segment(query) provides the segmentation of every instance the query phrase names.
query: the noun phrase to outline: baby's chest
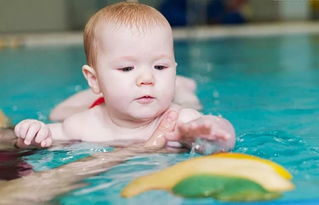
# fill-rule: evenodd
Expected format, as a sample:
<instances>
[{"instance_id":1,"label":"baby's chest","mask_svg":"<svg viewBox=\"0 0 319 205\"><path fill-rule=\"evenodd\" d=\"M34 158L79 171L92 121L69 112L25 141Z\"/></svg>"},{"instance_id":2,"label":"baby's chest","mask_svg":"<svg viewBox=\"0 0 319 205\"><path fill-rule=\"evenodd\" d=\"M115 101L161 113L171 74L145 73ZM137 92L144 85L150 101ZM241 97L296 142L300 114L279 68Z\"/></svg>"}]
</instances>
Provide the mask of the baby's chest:
<instances>
[{"instance_id":1,"label":"baby's chest","mask_svg":"<svg viewBox=\"0 0 319 205\"><path fill-rule=\"evenodd\" d=\"M106 142L114 140L114 132L109 127L101 126L97 125L99 124L89 124L91 125L85 124L87 125L82 125L83 127L81 134L81 139L82 141L97 142Z\"/></svg>"},{"instance_id":2,"label":"baby's chest","mask_svg":"<svg viewBox=\"0 0 319 205\"><path fill-rule=\"evenodd\" d=\"M151 135L153 130L149 129L136 131L137 130L124 130L126 129L120 130L115 130L111 128L107 127L102 127L104 128L98 127L93 128L95 129L90 129L85 132L82 133L82 137L81 137L83 141L98 142L105 142L121 140L122 141L128 140L129 141L136 140L140 141L140 140L144 141L148 139Z\"/></svg>"},{"instance_id":3,"label":"baby's chest","mask_svg":"<svg viewBox=\"0 0 319 205\"><path fill-rule=\"evenodd\" d=\"M106 120L100 120L100 118L95 118L94 116L85 119L91 119L86 121L86 123L81 123L80 131L77 133L81 133L81 138L83 141L100 142L104 142L122 140L134 141L135 140L141 141L142 140L147 140L151 136L158 124L157 120L152 122L152 123L145 126L134 127L134 128L121 127L114 125Z\"/></svg>"}]
</instances>

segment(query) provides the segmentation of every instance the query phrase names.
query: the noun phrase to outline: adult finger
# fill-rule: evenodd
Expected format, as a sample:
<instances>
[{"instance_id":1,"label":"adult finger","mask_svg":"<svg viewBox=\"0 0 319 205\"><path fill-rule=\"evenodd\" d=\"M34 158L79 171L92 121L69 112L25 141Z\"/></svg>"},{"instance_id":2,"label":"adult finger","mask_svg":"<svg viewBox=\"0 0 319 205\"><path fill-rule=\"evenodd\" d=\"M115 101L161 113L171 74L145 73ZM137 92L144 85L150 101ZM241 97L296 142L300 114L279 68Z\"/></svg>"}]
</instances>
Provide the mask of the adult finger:
<instances>
[{"instance_id":1,"label":"adult finger","mask_svg":"<svg viewBox=\"0 0 319 205\"><path fill-rule=\"evenodd\" d=\"M17 138L16 144L15 142L16 147L20 148L24 148L29 146L24 143L24 139L22 138Z\"/></svg>"},{"instance_id":2,"label":"adult finger","mask_svg":"<svg viewBox=\"0 0 319 205\"><path fill-rule=\"evenodd\" d=\"M178 118L178 114L176 111L172 110L170 110L164 117L157 128L152 135L147 141L144 145L144 147L155 148L161 148L165 146L166 142L165 135L171 132L173 132Z\"/></svg>"}]
</instances>

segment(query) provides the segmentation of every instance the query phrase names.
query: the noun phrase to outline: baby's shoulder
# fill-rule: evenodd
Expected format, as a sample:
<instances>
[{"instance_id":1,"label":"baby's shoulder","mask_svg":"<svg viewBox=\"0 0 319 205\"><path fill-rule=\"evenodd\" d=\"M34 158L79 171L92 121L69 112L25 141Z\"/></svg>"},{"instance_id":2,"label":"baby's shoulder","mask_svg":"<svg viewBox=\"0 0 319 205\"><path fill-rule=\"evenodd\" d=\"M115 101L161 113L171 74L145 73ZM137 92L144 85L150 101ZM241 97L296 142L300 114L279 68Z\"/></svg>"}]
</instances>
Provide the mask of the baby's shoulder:
<instances>
[{"instance_id":1,"label":"baby's shoulder","mask_svg":"<svg viewBox=\"0 0 319 205\"><path fill-rule=\"evenodd\" d=\"M102 113L97 109L91 108L93 109L86 110L75 114L65 119L63 123L63 127L70 135L75 136L76 139L80 139L84 138L81 136L86 136L90 133L92 133L92 130L97 130L99 126L101 123L101 118Z\"/></svg>"},{"instance_id":2,"label":"baby's shoulder","mask_svg":"<svg viewBox=\"0 0 319 205\"><path fill-rule=\"evenodd\" d=\"M65 122L72 123L77 123L75 124L82 123L89 124L97 120L102 113L97 109L93 108L91 109L85 110L81 112L76 113L65 119Z\"/></svg>"}]
</instances>

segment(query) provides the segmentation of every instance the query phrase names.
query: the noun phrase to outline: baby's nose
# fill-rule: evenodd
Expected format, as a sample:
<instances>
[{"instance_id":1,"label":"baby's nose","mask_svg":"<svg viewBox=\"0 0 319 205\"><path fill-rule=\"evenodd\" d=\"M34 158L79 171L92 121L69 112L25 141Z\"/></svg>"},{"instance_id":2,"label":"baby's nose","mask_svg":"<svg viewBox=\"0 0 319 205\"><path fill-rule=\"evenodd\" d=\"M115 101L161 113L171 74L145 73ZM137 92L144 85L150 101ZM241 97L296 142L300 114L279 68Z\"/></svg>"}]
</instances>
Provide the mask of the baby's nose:
<instances>
[{"instance_id":1,"label":"baby's nose","mask_svg":"<svg viewBox=\"0 0 319 205\"><path fill-rule=\"evenodd\" d=\"M137 81L137 86L139 86L139 87L144 85L148 85L153 86L154 84L154 78L151 72L146 72L142 73L142 74L138 76Z\"/></svg>"}]
</instances>

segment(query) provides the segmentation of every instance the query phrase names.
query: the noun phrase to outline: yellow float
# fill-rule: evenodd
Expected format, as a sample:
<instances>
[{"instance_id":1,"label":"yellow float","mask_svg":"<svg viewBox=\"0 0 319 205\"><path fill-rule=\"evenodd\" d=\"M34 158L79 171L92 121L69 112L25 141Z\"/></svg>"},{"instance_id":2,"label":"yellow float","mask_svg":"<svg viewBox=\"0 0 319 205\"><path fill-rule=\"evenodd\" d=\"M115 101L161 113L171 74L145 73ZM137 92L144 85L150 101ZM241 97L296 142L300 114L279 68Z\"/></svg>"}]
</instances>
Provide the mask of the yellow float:
<instances>
[{"instance_id":1,"label":"yellow float","mask_svg":"<svg viewBox=\"0 0 319 205\"><path fill-rule=\"evenodd\" d=\"M10 121L0 109L0 129L3 128L7 128L11 125Z\"/></svg>"},{"instance_id":2,"label":"yellow float","mask_svg":"<svg viewBox=\"0 0 319 205\"><path fill-rule=\"evenodd\" d=\"M254 201L274 199L280 196L282 192L292 190L294 186L291 181L292 177L288 171L281 166L271 161L248 155L236 153L220 153L207 156L203 156L184 161L160 171L135 179L122 190L121 195L124 197L132 197L146 191L153 190L167 190L177 195L190 198L199 197L210 197L224 201Z\"/></svg>"}]
</instances>

